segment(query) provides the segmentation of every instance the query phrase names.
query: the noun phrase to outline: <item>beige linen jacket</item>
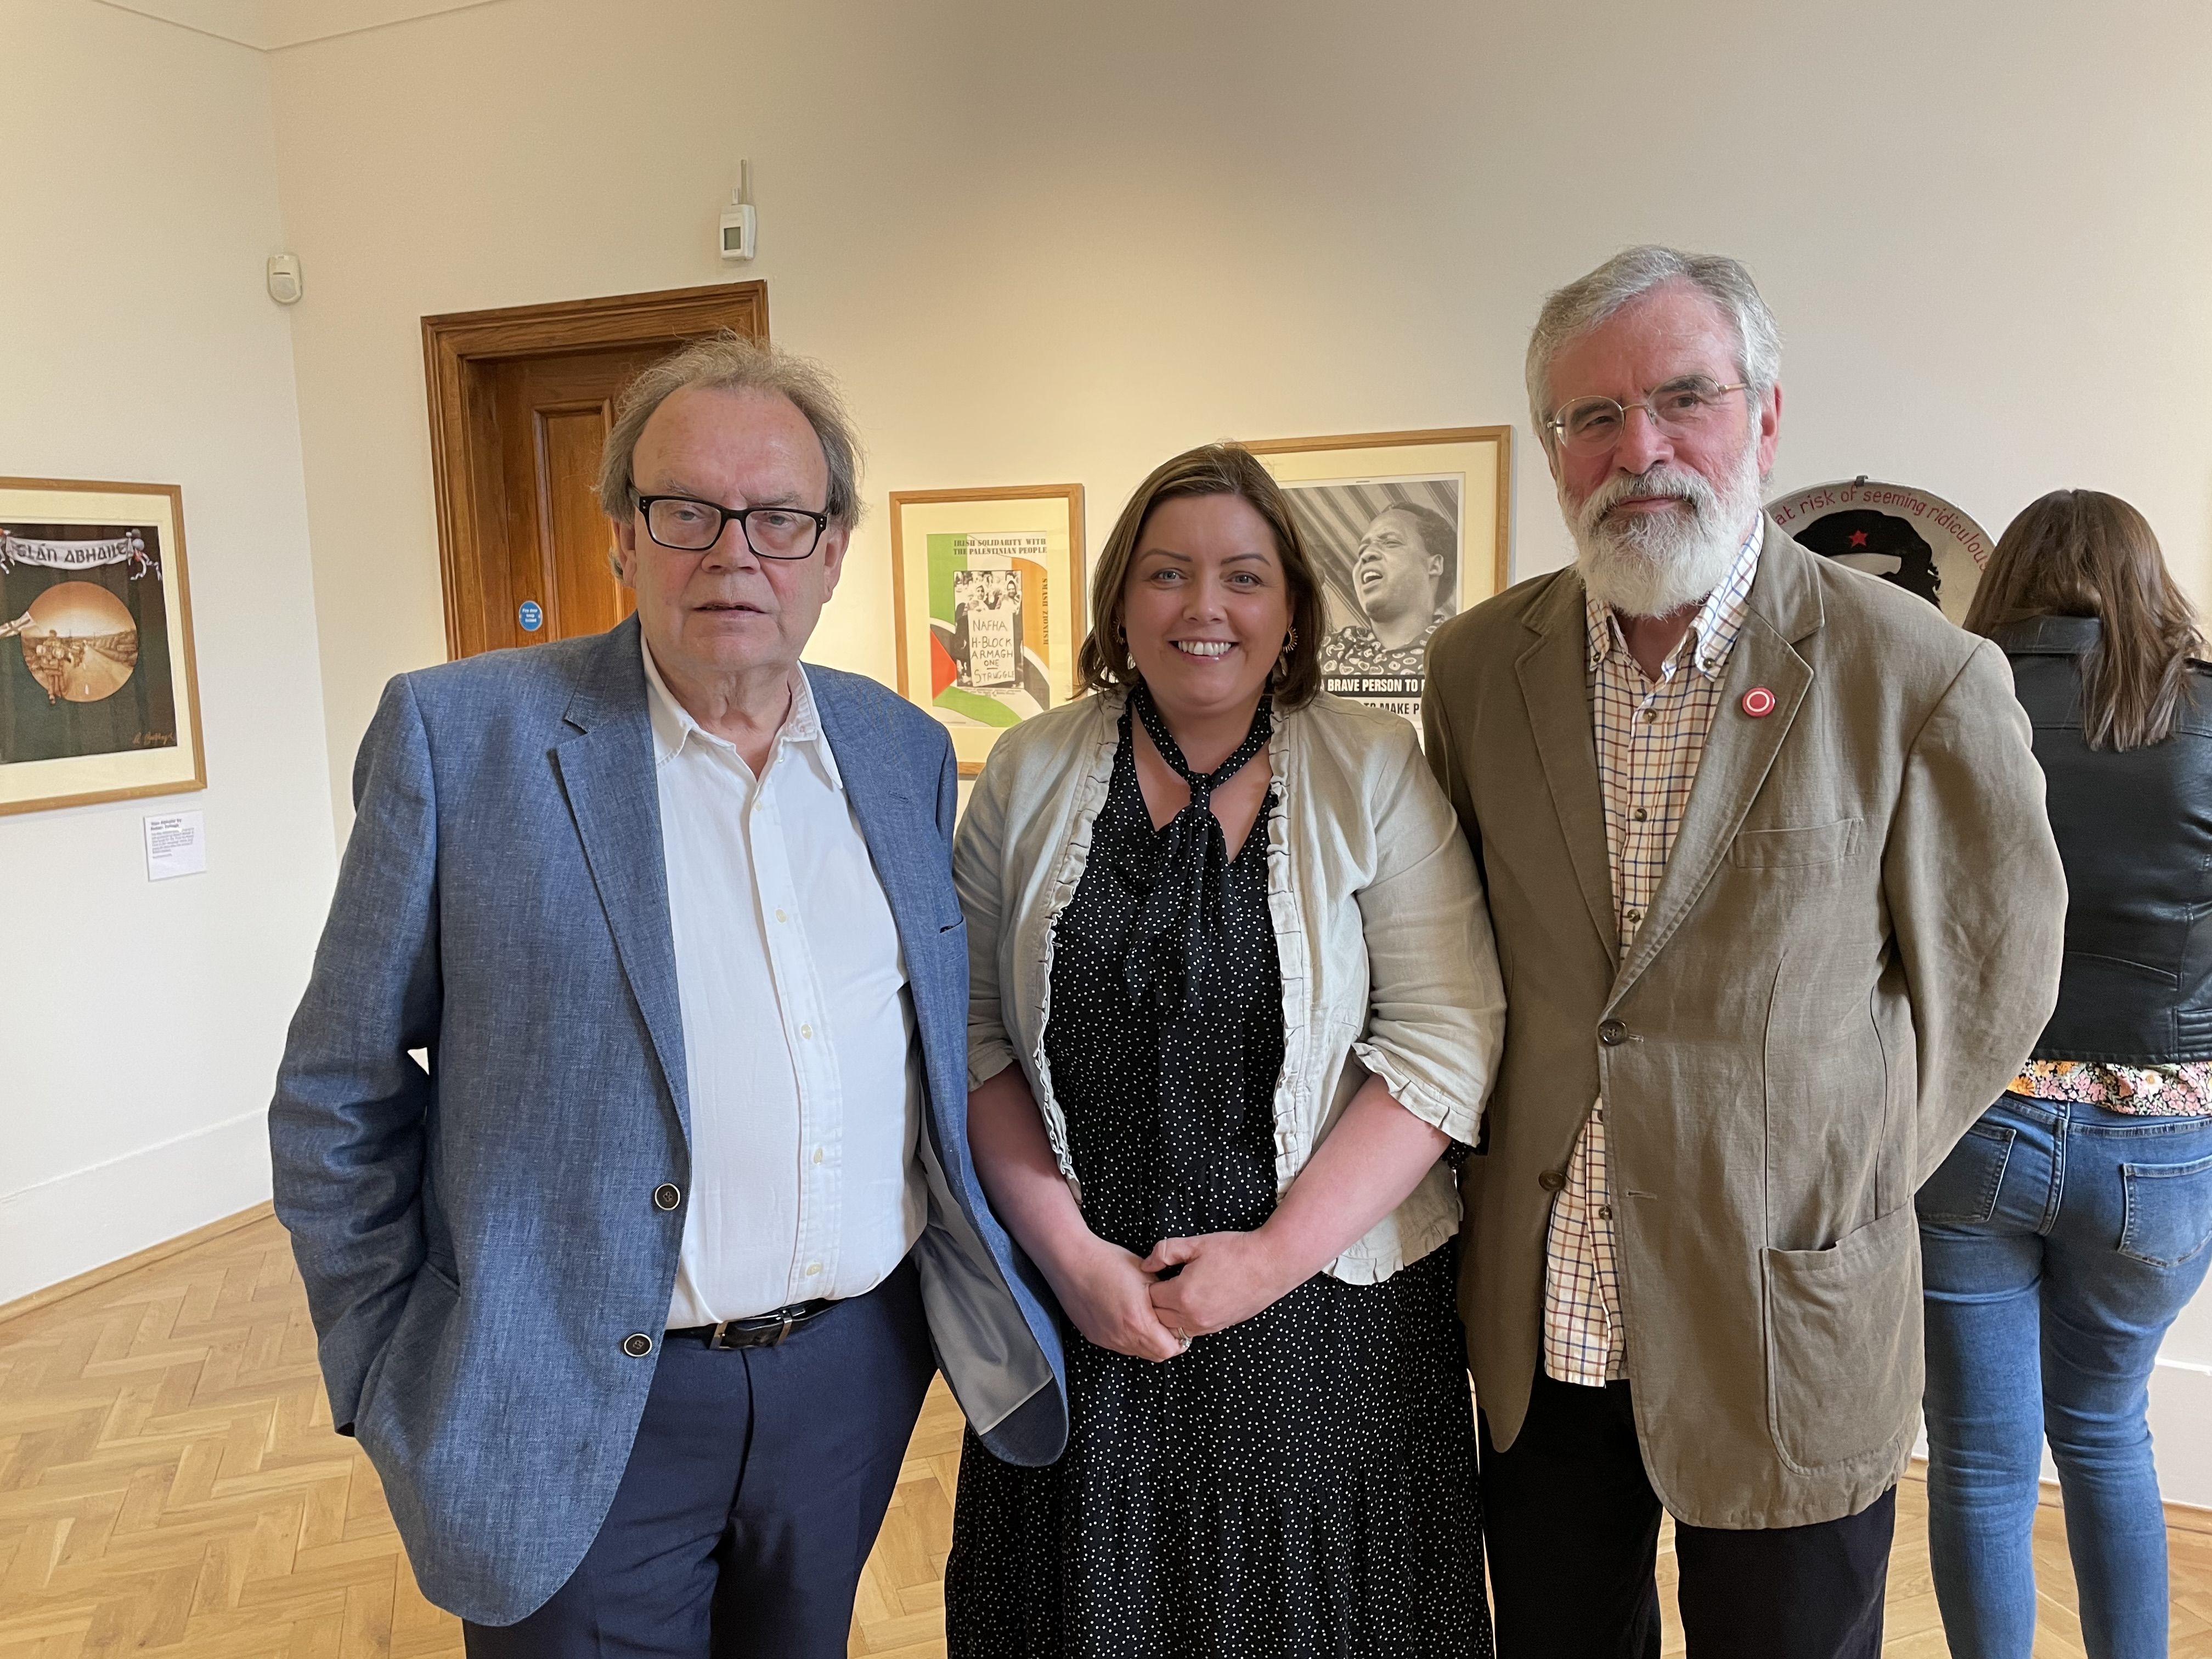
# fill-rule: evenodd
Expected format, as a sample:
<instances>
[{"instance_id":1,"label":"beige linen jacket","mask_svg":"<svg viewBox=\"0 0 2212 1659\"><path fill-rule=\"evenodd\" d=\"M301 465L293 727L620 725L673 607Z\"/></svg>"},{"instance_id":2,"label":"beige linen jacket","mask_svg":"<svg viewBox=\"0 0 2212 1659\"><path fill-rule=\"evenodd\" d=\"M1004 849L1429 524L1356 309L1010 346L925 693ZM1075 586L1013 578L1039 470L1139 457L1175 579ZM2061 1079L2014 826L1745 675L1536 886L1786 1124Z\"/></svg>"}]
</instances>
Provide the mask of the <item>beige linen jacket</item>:
<instances>
[{"instance_id":1,"label":"beige linen jacket","mask_svg":"<svg viewBox=\"0 0 2212 1659\"><path fill-rule=\"evenodd\" d=\"M1531 580L1443 625L1428 659L1426 751L1478 852L1508 991L1508 1036L1484 1155L1467 1160L1461 1301L1478 1393L1500 1447L1518 1435L1540 1357L1546 1231L1554 1190L1595 1099L1605 1098L1621 1302L1638 1437L1653 1486L1676 1517L1709 1528L1781 1528L1855 1514L1894 1483L1911 1454L1923 1373L1915 1190L2024 1060L2056 1000L2066 894L2036 764L2004 655L1901 590L1808 553L1770 520L1720 707L1664 877L1626 961L1618 941L1589 703L1583 586L1571 568ZM1764 719L1744 711L1743 695L1763 686L1776 701Z\"/></svg>"},{"instance_id":2,"label":"beige linen jacket","mask_svg":"<svg viewBox=\"0 0 2212 1659\"><path fill-rule=\"evenodd\" d=\"M1401 1104L1460 1142L1474 1143L1505 1024L1502 986L1473 859L1404 720L1325 695L1277 720L1267 753L1283 803L1269 819L1267 895L1280 965L1285 1050L1273 1100L1279 1191L1289 1185L1366 1077L1379 1073ZM956 834L953 872L969 935L971 1088L1018 1060L1036 1097L1061 1173L1081 1192L1044 1048L1055 922L1082 879L1096 819L1108 795L1124 694L1092 696L1024 722L998 740ZM1346 1282L1376 1283L1431 1252L1458 1231L1461 1205L1449 1170L1440 1161L1399 1206L1328 1267Z\"/></svg>"}]
</instances>

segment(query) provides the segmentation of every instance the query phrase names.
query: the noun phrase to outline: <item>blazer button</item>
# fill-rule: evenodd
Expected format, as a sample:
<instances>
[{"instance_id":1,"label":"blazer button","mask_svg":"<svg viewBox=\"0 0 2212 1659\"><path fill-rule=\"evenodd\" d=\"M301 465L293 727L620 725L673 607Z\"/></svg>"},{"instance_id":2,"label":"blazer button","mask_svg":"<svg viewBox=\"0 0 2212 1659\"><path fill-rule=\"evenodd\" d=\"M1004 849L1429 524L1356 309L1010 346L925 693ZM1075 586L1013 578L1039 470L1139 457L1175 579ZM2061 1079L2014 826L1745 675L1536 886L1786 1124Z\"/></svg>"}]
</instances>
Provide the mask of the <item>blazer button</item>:
<instances>
[{"instance_id":1,"label":"blazer button","mask_svg":"<svg viewBox=\"0 0 2212 1659\"><path fill-rule=\"evenodd\" d=\"M1541 1172L1537 1178L1540 1187L1548 1192L1556 1193L1563 1189L1566 1183L1566 1176L1562 1171L1547 1170Z\"/></svg>"},{"instance_id":2,"label":"blazer button","mask_svg":"<svg viewBox=\"0 0 2212 1659\"><path fill-rule=\"evenodd\" d=\"M635 1358L645 1357L652 1352L654 1346L653 1339L648 1335L642 1333L634 1333L626 1337L622 1343L622 1350L626 1355Z\"/></svg>"},{"instance_id":3,"label":"blazer button","mask_svg":"<svg viewBox=\"0 0 2212 1659\"><path fill-rule=\"evenodd\" d=\"M672 1211L678 1208L682 1200L681 1189L672 1183L663 1183L654 1188L652 1197L656 1208L665 1212Z\"/></svg>"},{"instance_id":4,"label":"blazer button","mask_svg":"<svg viewBox=\"0 0 2212 1659\"><path fill-rule=\"evenodd\" d=\"M1616 1019L1607 1019L1598 1026L1597 1034L1601 1042L1607 1047L1616 1046L1626 1040L1628 1034L1627 1029L1623 1023Z\"/></svg>"}]
</instances>

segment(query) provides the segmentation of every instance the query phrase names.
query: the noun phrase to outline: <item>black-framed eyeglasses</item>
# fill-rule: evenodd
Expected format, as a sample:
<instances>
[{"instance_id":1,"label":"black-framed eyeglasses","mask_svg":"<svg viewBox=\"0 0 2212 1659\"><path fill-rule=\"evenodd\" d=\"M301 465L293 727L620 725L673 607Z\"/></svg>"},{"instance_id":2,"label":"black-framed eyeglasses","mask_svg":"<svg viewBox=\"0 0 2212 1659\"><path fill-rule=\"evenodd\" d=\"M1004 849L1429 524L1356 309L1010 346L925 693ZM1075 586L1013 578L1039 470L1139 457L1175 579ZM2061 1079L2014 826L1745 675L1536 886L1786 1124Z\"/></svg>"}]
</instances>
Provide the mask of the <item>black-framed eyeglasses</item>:
<instances>
[{"instance_id":1,"label":"black-framed eyeglasses","mask_svg":"<svg viewBox=\"0 0 2212 1659\"><path fill-rule=\"evenodd\" d=\"M703 551L717 544L729 521L735 520L754 555L770 560L803 560L811 555L831 521L828 514L785 506L766 506L734 509L681 495L639 496L637 505L652 541L675 550Z\"/></svg>"},{"instance_id":2,"label":"black-framed eyeglasses","mask_svg":"<svg viewBox=\"0 0 2212 1659\"><path fill-rule=\"evenodd\" d=\"M1547 423L1563 448L1584 456L1609 453L1625 434L1628 409L1641 408L1660 430L1674 438L1698 436L1716 423L1728 394L1749 389L1748 383L1716 384L1702 377L1686 377L1661 386L1643 400L1626 405L1607 397L1592 397L1577 399L1560 408Z\"/></svg>"}]
</instances>

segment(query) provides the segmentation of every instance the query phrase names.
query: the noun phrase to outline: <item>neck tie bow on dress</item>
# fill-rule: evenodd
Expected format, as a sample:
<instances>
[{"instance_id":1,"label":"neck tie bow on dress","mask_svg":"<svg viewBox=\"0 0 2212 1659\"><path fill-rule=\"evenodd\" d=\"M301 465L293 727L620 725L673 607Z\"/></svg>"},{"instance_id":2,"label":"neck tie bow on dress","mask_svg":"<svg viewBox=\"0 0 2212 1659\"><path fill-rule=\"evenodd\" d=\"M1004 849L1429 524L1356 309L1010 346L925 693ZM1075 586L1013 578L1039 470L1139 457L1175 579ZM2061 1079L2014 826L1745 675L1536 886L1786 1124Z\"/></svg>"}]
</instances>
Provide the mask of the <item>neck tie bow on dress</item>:
<instances>
[{"instance_id":1,"label":"neck tie bow on dress","mask_svg":"<svg viewBox=\"0 0 2212 1659\"><path fill-rule=\"evenodd\" d=\"M1141 1003L1156 988L1168 1006L1193 1006L1200 981L1212 961L1212 940L1226 932L1224 902L1231 857L1223 830L1211 807L1211 794L1261 751L1272 734L1272 697L1261 695L1247 738L1218 769L1204 775L1194 774L1148 692L1141 684L1132 694L1123 720L1125 732L1131 712L1142 721L1158 753L1190 789L1190 800L1153 838L1158 863L1147 872L1124 866L1118 872L1145 896L1123 954L1123 981L1132 999Z\"/></svg>"}]
</instances>

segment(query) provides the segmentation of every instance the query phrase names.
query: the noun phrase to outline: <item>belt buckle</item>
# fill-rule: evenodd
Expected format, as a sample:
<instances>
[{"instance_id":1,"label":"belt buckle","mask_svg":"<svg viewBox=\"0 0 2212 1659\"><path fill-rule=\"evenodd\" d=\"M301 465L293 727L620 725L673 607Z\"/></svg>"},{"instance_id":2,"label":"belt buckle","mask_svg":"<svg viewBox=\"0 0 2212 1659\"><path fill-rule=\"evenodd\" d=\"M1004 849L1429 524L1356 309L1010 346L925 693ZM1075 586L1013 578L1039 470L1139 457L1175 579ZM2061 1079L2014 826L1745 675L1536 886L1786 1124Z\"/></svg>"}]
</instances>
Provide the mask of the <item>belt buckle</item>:
<instances>
[{"instance_id":1,"label":"belt buckle","mask_svg":"<svg viewBox=\"0 0 2212 1659\"><path fill-rule=\"evenodd\" d=\"M763 1333L754 1340L748 1342L732 1342L726 1340L726 1334L730 1325L747 1323L747 1320L716 1322L706 1345L711 1349L729 1351L744 1347L763 1347L779 1346L786 1340L794 1327L798 1316L793 1306L787 1305L769 1315L751 1317L773 1318L779 1322L772 1335Z\"/></svg>"}]
</instances>

